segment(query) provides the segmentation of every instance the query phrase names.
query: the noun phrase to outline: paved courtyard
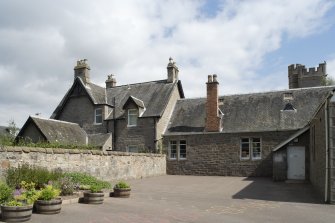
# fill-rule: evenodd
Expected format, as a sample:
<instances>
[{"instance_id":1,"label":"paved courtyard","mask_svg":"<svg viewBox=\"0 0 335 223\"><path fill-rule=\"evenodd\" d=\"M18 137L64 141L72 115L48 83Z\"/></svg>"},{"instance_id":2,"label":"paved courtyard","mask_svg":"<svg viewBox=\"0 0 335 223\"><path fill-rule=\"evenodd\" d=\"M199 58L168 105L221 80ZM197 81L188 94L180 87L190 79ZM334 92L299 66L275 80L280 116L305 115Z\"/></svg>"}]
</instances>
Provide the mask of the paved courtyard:
<instances>
[{"instance_id":1,"label":"paved courtyard","mask_svg":"<svg viewBox=\"0 0 335 223\"><path fill-rule=\"evenodd\" d=\"M274 183L271 179L263 178L221 177L199 176L162 176L130 181L133 190L130 198L126 199L116 198L105 198L104 205L70 204L63 205L61 214L51 216L34 214L30 222L39 223L54 223L58 222L85 223L127 223L131 222L146 223L161 223L192 222L197 223L250 222L301 222L305 223L312 222L335 222L335 206L320 204L321 201L314 197L310 185L298 184Z\"/></svg>"}]
</instances>

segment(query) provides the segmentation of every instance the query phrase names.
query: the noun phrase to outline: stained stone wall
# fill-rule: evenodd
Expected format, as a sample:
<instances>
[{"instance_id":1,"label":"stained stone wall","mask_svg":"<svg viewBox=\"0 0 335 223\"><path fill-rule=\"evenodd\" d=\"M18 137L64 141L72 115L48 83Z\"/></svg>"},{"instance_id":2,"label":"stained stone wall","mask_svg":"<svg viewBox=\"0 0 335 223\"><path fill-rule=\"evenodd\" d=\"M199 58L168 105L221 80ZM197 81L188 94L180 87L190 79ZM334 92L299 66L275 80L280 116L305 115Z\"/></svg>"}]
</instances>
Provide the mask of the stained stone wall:
<instances>
[{"instance_id":1,"label":"stained stone wall","mask_svg":"<svg viewBox=\"0 0 335 223\"><path fill-rule=\"evenodd\" d=\"M104 180L111 181L119 179L136 179L146 177L162 175L166 175L166 159L165 155L157 154L147 154L118 152L105 152L92 150L75 150L40 148L16 147L0 147L0 178L3 178L5 170L10 167L16 167L20 164L28 163L38 166L45 167L50 170L59 169L64 171L79 172L85 172Z\"/></svg>"},{"instance_id":2,"label":"stained stone wall","mask_svg":"<svg viewBox=\"0 0 335 223\"><path fill-rule=\"evenodd\" d=\"M169 141L173 140L177 141L182 140L186 140L186 159L172 159L167 156L167 173L174 175L204 175L239 176L252 176L271 177L273 169L272 149L284 140L294 133L294 131L276 131L278 132L232 133L208 133L185 135L170 135L164 137L164 148L169 152ZM259 160L242 160L240 157L240 142L241 138L261 138L261 154L262 158Z\"/></svg>"}]
</instances>

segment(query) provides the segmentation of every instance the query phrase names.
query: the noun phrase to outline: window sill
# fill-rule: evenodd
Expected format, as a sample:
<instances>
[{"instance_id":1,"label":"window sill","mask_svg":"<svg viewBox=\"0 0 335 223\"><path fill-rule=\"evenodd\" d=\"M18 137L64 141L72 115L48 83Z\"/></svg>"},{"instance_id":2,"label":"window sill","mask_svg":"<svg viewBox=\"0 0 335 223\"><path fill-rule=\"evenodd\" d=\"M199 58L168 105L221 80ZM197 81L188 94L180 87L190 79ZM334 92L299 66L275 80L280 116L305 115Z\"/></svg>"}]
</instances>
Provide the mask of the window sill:
<instances>
[{"instance_id":1,"label":"window sill","mask_svg":"<svg viewBox=\"0 0 335 223\"><path fill-rule=\"evenodd\" d=\"M128 128L137 127L137 125L127 125Z\"/></svg>"},{"instance_id":2,"label":"window sill","mask_svg":"<svg viewBox=\"0 0 335 223\"><path fill-rule=\"evenodd\" d=\"M104 123L93 123L93 125L102 125Z\"/></svg>"}]
</instances>

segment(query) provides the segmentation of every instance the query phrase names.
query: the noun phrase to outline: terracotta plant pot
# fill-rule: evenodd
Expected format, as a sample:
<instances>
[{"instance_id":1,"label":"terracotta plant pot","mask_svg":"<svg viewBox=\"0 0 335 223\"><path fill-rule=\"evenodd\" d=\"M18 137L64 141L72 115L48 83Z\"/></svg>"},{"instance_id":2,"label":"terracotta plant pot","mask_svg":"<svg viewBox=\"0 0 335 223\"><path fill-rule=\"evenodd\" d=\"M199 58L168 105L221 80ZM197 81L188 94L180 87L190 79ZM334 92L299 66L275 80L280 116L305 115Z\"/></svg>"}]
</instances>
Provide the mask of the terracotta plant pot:
<instances>
[{"instance_id":1,"label":"terracotta plant pot","mask_svg":"<svg viewBox=\"0 0 335 223\"><path fill-rule=\"evenodd\" d=\"M98 192L94 193L90 192L84 192L84 197L83 202L87 204L102 204L104 200L104 193L102 192Z\"/></svg>"},{"instance_id":2,"label":"terracotta plant pot","mask_svg":"<svg viewBox=\"0 0 335 223\"><path fill-rule=\"evenodd\" d=\"M114 188L113 198L114 197L127 198L131 195L130 194L131 189L129 188Z\"/></svg>"},{"instance_id":3,"label":"terracotta plant pot","mask_svg":"<svg viewBox=\"0 0 335 223\"><path fill-rule=\"evenodd\" d=\"M60 213L61 209L62 201L62 199L60 198L56 199L48 200L38 200L35 202L36 212L42 214L56 214Z\"/></svg>"},{"instance_id":4,"label":"terracotta plant pot","mask_svg":"<svg viewBox=\"0 0 335 223\"><path fill-rule=\"evenodd\" d=\"M2 219L4 222L20 222L29 221L31 218L33 207L33 205L19 206L9 206L1 205L1 209Z\"/></svg>"}]
</instances>

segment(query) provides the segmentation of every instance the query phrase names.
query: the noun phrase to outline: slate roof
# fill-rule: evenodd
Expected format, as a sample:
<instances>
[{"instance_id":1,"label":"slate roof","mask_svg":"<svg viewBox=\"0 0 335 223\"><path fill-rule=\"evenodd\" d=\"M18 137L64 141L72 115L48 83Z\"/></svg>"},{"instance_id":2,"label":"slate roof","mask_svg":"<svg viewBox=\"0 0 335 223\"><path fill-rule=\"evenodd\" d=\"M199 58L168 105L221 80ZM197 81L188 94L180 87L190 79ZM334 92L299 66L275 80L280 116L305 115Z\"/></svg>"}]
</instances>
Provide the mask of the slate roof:
<instances>
[{"instance_id":1,"label":"slate roof","mask_svg":"<svg viewBox=\"0 0 335 223\"><path fill-rule=\"evenodd\" d=\"M123 107L129 98L130 96L136 104L141 107L146 108L145 112L143 113L141 117L160 117L163 113L169 101L170 96L176 84L182 98L184 98L183 90L180 81L172 83L167 83L167 80L163 80L148 82L133 84L117 86L107 89L92 83L87 83L86 86L80 78L76 78L72 86L68 91L62 100L53 113L50 118L53 119L57 118L57 116L62 109L76 84L81 84L85 89L87 93L90 97L93 103L97 105L102 104L116 107L115 112L115 117L112 113L107 119L118 119L123 117L124 113ZM114 97L115 99L115 105L114 102Z\"/></svg>"},{"instance_id":2,"label":"slate roof","mask_svg":"<svg viewBox=\"0 0 335 223\"><path fill-rule=\"evenodd\" d=\"M219 97L219 107L224 115L222 121L222 133L247 132L278 131L289 130L297 130L305 127L311 119L320 105L335 87L332 86L328 87L320 87L295 89L258 93L230 95ZM205 121L206 116L205 111L206 98L200 98L196 99L184 99L178 100L172 115L170 123L165 134L166 135L180 134L202 132L204 131ZM283 99L284 93L291 93L294 99L288 101ZM290 102L294 109L282 111Z\"/></svg>"},{"instance_id":3,"label":"slate roof","mask_svg":"<svg viewBox=\"0 0 335 223\"><path fill-rule=\"evenodd\" d=\"M86 145L87 134L78 124L62 121L51 119L46 119L38 117L34 117L30 116L27 121L22 128L17 137L23 137L25 129L30 123L34 123L39 130L41 134L45 137L48 142L57 142L61 144L69 144Z\"/></svg>"},{"instance_id":4,"label":"slate roof","mask_svg":"<svg viewBox=\"0 0 335 223\"><path fill-rule=\"evenodd\" d=\"M88 83L86 86L83 84L85 87L88 93L92 99L95 105L96 104L106 104L107 100L106 99L106 95L105 88L102 87L94 84L92 83ZM81 80L80 77L79 79Z\"/></svg>"},{"instance_id":5,"label":"slate roof","mask_svg":"<svg viewBox=\"0 0 335 223\"><path fill-rule=\"evenodd\" d=\"M130 96L134 97L139 100L144 104L146 109L141 117L160 117L163 113L171 96L171 94L176 84L183 99L184 96L180 81L168 84L166 80L160 80L156 81L134 84L124 85L106 89L107 95L107 103L114 105L115 109L115 119L118 119L124 117L124 110L122 109L125 103L126 103ZM113 114L108 118L109 119L113 119ZM115 98L115 105L114 102L114 96Z\"/></svg>"},{"instance_id":6,"label":"slate roof","mask_svg":"<svg viewBox=\"0 0 335 223\"><path fill-rule=\"evenodd\" d=\"M142 100L135 98L137 97L129 96L128 100L127 100L123 106L123 109L125 109L126 105L131 101L137 105L137 106L141 108L145 108L144 102Z\"/></svg>"},{"instance_id":7,"label":"slate roof","mask_svg":"<svg viewBox=\"0 0 335 223\"><path fill-rule=\"evenodd\" d=\"M66 102L74 88L77 84L79 84L85 89L91 100L93 104L97 104L95 105L101 104L105 104L107 103L106 96L105 88L102 87L92 83L88 83L85 85L81 78L77 77L74 82L70 89L69 89L65 95L62 100L54 111L50 118L53 119L55 119L60 111L61 111Z\"/></svg>"},{"instance_id":8,"label":"slate roof","mask_svg":"<svg viewBox=\"0 0 335 223\"><path fill-rule=\"evenodd\" d=\"M102 134L98 133L100 134L88 134L88 144L91 145L97 146L100 147L104 146L106 142L111 136L111 134L109 133L104 134L100 133Z\"/></svg>"}]
</instances>

